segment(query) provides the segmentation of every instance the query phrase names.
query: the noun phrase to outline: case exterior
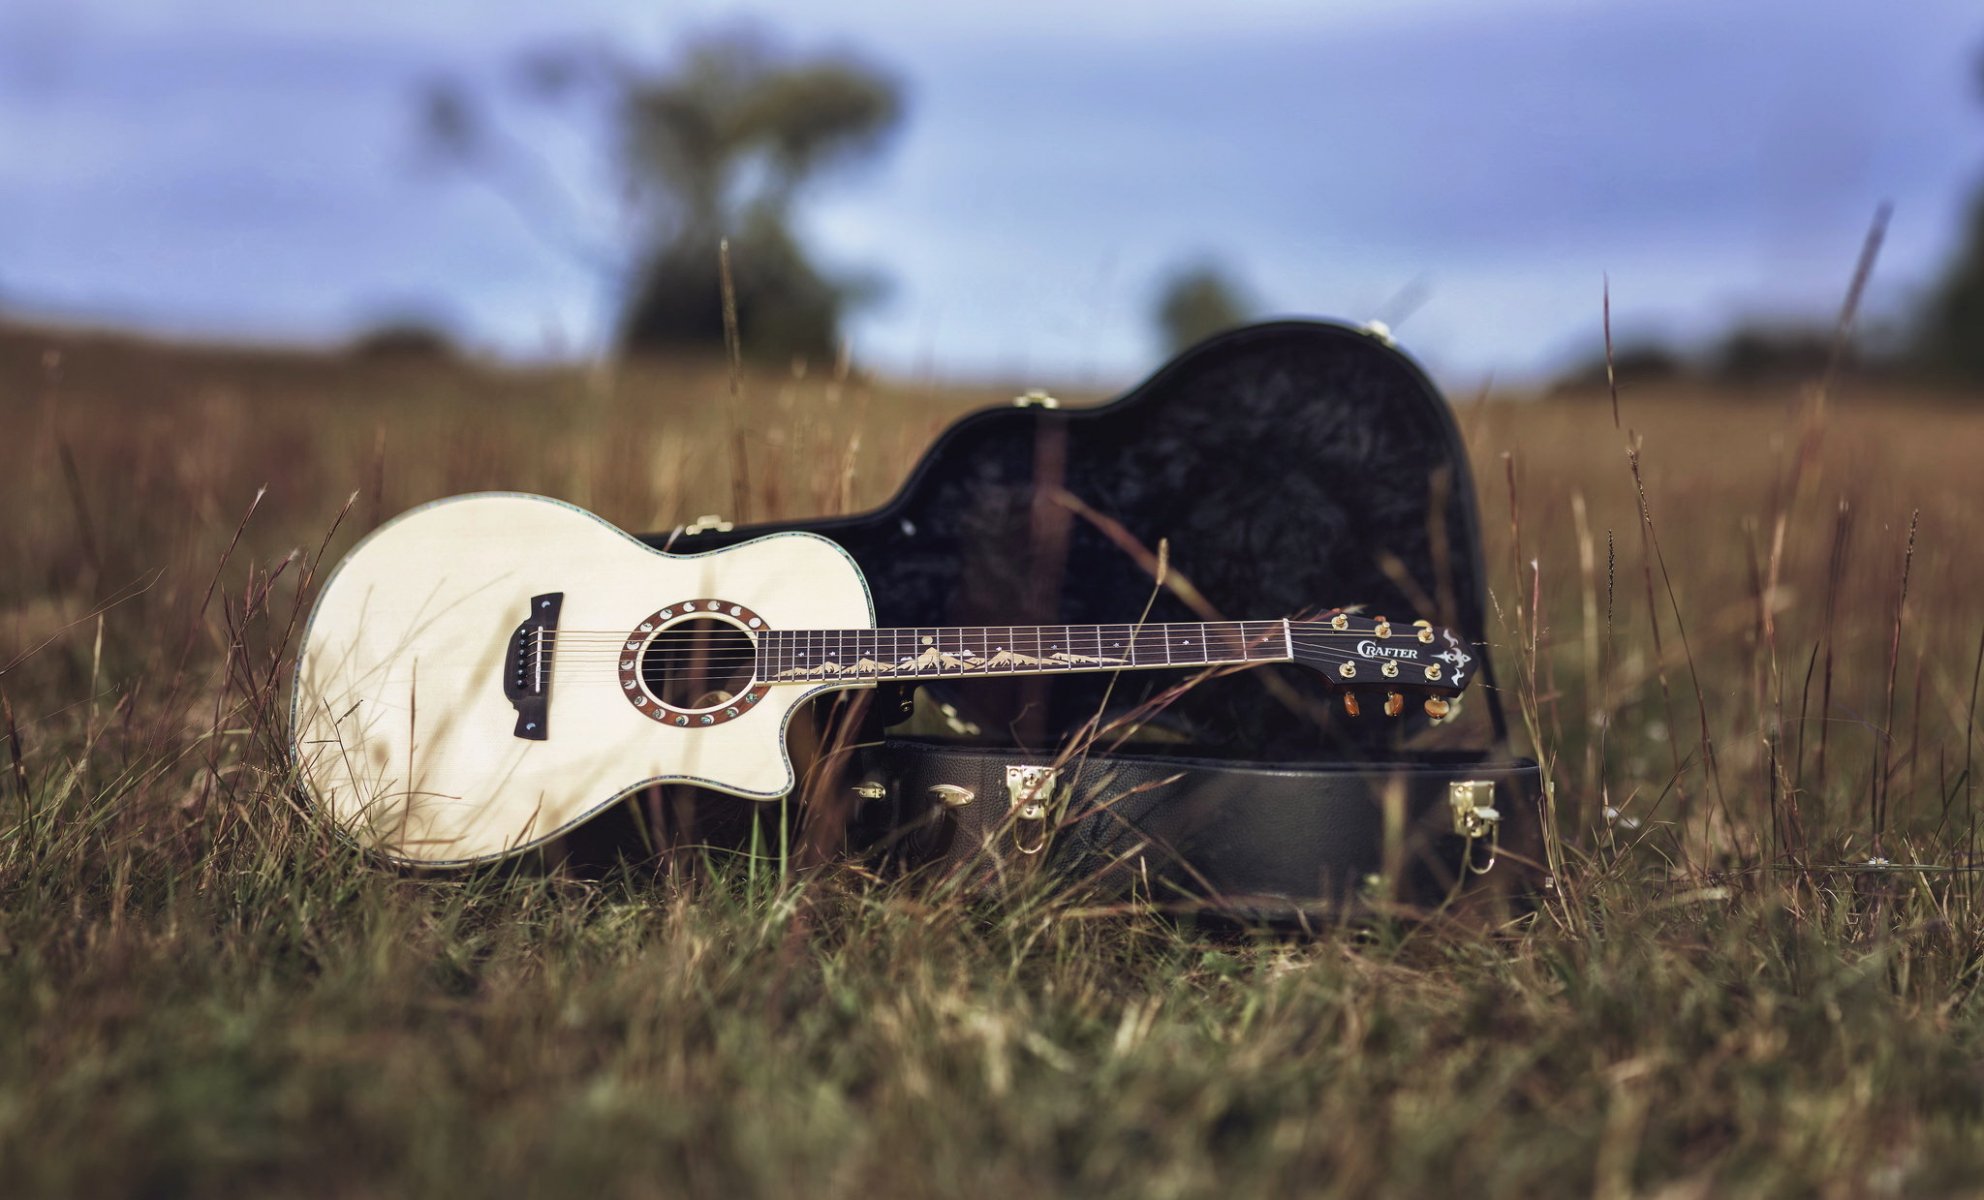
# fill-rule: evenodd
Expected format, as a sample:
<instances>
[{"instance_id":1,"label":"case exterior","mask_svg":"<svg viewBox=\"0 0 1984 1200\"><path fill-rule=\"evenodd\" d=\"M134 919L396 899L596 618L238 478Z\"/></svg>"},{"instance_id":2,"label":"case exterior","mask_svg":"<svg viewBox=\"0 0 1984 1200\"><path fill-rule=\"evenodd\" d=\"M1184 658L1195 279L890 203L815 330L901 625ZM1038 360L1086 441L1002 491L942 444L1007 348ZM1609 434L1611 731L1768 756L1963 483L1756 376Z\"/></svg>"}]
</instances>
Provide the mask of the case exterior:
<instances>
[{"instance_id":1,"label":"case exterior","mask_svg":"<svg viewBox=\"0 0 1984 1200\"><path fill-rule=\"evenodd\" d=\"M1470 466L1450 409L1423 372L1379 334L1339 323L1286 320L1243 328L1199 344L1116 401L1078 410L1025 405L970 414L942 433L889 504L852 516L692 533L679 529L643 539L676 552L712 549L780 529L807 529L840 541L864 571L881 626L1093 623L1275 617L1353 606L1401 620L1423 617L1485 642L1485 574ZM1376 715L1383 700L1369 695L1352 718L1320 675L1297 667L1264 667L1205 680L1175 696L1176 674L1156 671L928 682L918 690L918 729L943 729L945 745L893 738L860 754L868 805L909 859L980 886L1003 872L1046 870L1104 896L1137 892L1162 903L1209 904L1234 914L1304 921L1374 893L1431 904L1468 879L1469 838L1455 836L1448 787L1488 781L1504 862L1522 861L1539 823L1541 782L1534 763L1510 757L1491 663L1483 652L1483 672L1463 699L1466 719L1433 731L1415 703L1400 720ZM1084 760L1039 854L1015 852L1003 796L1005 768L1051 765L1082 750L1095 728L1110 729L1109 754ZM973 793L970 805L945 805L940 784ZM1168 587L1153 585L1157 558L1165 560Z\"/></svg>"},{"instance_id":2,"label":"case exterior","mask_svg":"<svg viewBox=\"0 0 1984 1200\"><path fill-rule=\"evenodd\" d=\"M1463 887L1491 874L1505 855L1528 857L1531 847L1506 842L1500 814L1535 806L1541 779L1534 761L1454 753L1331 766L1268 766L1168 756L1106 755L1057 761L1003 750L896 739L867 752L862 784L892 809L900 860L974 893L1038 879L1103 902L1134 897L1172 911L1207 911L1251 921L1316 923L1375 906L1430 906L1460 897ZM1503 869L1496 882L1510 881L1520 872Z\"/></svg>"}]
</instances>

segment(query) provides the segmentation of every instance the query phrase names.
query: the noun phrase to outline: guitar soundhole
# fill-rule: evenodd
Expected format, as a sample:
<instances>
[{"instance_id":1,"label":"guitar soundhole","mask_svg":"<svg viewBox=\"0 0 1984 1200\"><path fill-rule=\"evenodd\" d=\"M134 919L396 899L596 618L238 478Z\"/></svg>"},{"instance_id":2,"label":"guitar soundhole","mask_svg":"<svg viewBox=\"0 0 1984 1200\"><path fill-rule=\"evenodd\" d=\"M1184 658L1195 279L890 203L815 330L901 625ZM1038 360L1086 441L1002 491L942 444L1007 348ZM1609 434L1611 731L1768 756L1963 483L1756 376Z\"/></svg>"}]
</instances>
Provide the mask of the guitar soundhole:
<instances>
[{"instance_id":1,"label":"guitar soundhole","mask_svg":"<svg viewBox=\"0 0 1984 1200\"><path fill-rule=\"evenodd\" d=\"M656 634L641 653L640 676L647 691L669 709L694 711L720 707L747 690L754 678L755 646L750 636L735 625L723 620L700 618L678 623Z\"/></svg>"}]
</instances>

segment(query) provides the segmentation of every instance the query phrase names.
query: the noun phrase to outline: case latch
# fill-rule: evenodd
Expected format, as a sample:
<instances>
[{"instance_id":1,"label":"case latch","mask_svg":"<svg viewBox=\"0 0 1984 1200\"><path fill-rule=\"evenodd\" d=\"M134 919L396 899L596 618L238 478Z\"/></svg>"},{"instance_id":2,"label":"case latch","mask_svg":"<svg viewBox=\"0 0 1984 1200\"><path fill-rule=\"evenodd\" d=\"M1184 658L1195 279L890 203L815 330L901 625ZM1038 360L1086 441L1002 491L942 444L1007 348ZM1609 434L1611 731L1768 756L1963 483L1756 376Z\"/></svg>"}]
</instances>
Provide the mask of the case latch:
<instances>
[{"instance_id":1,"label":"case latch","mask_svg":"<svg viewBox=\"0 0 1984 1200\"><path fill-rule=\"evenodd\" d=\"M1478 838L1489 835L1500 822L1500 814L1491 804L1494 797L1493 781L1475 780L1462 780L1449 783L1448 797L1453 817L1453 833L1470 838Z\"/></svg>"},{"instance_id":2,"label":"case latch","mask_svg":"<svg viewBox=\"0 0 1984 1200\"><path fill-rule=\"evenodd\" d=\"M1449 783L1448 796L1455 834L1469 840L1468 868L1478 874L1485 874L1494 865L1498 848L1501 813L1491 805L1494 798L1494 783L1487 780L1459 780ZM1484 839L1490 840L1488 864L1478 867L1473 865L1472 843Z\"/></svg>"},{"instance_id":3,"label":"case latch","mask_svg":"<svg viewBox=\"0 0 1984 1200\"><path fill-rule=\"evenodd\" d=\"M1024 855L1038 854L1047 844L1050 831L1050 814L1060 786L1058 772L1051 767L1032 765L1008 765L1005 769L1006 786L1013 818L1014 846Z\"/></svg>"},{"instance_id":4,"label":"case latch","mask_svg":"<svg viewBox=\"0 0 1984 1200\"><path fill-rule=\"evenodd\" d=\"M1047 392L1039 390L1030 390L1013 399L1014 406L1023 408L1034 407L1050 409L1058 409L1060 401Z\"/></svg>"},{"instance_id":5,"label":"case latch","mask_svg":"<svg viewBox=\"0 0 1984 1200\"><path fill-rule=\"evenodd\" d=\"M735 525L718 514L707 514L698 517L683 529L683 536L690 536L710 532L729 532Z\"/></svg>"}]
</instances>

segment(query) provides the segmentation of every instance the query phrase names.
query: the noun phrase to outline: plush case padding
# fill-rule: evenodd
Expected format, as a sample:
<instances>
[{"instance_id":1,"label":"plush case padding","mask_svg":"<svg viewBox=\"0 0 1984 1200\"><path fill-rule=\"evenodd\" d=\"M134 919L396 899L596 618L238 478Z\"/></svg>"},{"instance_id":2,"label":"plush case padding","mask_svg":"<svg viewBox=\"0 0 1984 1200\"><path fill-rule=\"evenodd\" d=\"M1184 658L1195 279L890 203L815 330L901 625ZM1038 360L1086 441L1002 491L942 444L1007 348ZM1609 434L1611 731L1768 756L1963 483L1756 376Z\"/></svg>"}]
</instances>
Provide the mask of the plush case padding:
<instances>
[{"instance_id":1,"label":"plush case padding","mask_svg":"<svg viewBox=\"0 0 1984 1200\"><path fill-rule=\"evenodd\" d=\"M679 550L714 548L777 529L804 528L831 536L849 550L869 580L880 625L915 626L1123 622L1148 612L1152 621L1202 619L1170 590L1154 595L1150 564L1123 544L1166 550L1168 565L1225 617L1262 619L1351 604L1404 621L1423 616L1477 641L1485 636L1482 565L1472 479L1453 416L1424 374L1390 344L1361 329L1327 322L1285 321L1247 327L1202 343L1114 402L1083 409L1004 408L968 415L940 436L894 499L868 514L644 540ZM1305 669L1273 667L1205 681L1169 705L1151 729L1200 757L1287 763L1382 757L1426 725L1415 704L1404 720L1343 718L1324 679ZM1175 673L1160 671L937 683L941 696L979 729L978 742L1044 749L1059 746L1097 712L1125 713L1179 681ZM1487 674L1465 701L1487 711L1497 740L1503 721ZM1279 695L1263 684L1270 672L1287 685Z\"/></svg>"}]
</instances>

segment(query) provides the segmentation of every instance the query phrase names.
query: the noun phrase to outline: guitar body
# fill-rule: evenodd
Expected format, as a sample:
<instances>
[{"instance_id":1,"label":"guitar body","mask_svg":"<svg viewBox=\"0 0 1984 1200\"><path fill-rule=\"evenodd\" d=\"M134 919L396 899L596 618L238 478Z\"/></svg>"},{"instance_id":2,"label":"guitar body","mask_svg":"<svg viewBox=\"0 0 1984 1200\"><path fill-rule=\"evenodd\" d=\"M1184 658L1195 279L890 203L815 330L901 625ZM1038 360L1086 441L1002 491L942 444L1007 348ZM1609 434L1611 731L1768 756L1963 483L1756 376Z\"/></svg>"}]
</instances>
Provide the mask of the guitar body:
<instances>
[{"instance_id":1,"label":"guitar body","mask_svg":"<svg viewBox=\"0 0 1984 1200\"><path fill-rule=\"evenodd\" d=\"M448 499L410 512L364 538L327 580L306 629L293 698L295 749L302 778L317 805L363 844L409 864L456 864L494 858L542 842L644 785L676 780L756 799L780 796L794 785L784 728L794 709L820 690L861 685L848 680L767 685L734 717L687 697L683 728L634 705L616 677L627 637L661 611L684 620L684 605L748 598L748 612L767 628L872 628L873 610L862 575L842 548L811 533L777 533L720 551L679 556L654 550L588 513L556 501L510 493ZM522 680L525 703L513 698L517 632L547 596L556 596L560 663L535 704L529 699L538 679Z\"/></svg>"}]
</instances>

